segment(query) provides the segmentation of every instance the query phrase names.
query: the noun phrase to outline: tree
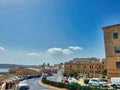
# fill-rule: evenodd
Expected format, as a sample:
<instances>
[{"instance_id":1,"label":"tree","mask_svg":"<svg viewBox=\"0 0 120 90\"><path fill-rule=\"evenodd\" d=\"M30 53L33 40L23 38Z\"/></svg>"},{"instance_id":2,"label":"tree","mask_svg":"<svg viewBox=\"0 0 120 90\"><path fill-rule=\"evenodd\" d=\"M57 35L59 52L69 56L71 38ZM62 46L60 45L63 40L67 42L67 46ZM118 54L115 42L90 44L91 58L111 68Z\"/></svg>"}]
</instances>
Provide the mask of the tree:
<instances>
[{"instance_id":1,"label":"tree","mask_svg":"<svg viewBox=\"0 0 120 90\"><path fill-rule=\"evenodd\" d=\"M102 72L103 77L105 77L107 74L107 69L104 69Z\"/></svg>"},{"instance_id":2,"label":"tree","mask_svg":"<svg viewBox=\"0 0 120 90\"><path fill-rule=\"evenodd\" d=\"M68 70L67 69L64 73L63 71L63 76L65 76L70 77L68 76L73 77L77 77L78 75L79 74L75 71L71 69Z\"/></svg>"}]
</instances>

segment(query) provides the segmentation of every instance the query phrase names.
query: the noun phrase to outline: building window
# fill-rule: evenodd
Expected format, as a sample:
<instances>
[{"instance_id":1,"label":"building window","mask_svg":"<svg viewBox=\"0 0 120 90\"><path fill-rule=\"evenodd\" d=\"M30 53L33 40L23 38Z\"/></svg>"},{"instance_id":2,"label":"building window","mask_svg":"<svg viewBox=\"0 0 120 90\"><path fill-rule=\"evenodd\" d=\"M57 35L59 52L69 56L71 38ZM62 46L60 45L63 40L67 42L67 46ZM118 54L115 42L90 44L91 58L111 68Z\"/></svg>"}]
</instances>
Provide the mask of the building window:
<instances>
[{"instance_id":1,"label":"building window","mask_svg":"<svg viewBox=\"0 0 120 90\"><path fill-rule=\"evenodd\" d=\"M92 70L94 67L95 66L92 66Z\"/></svg>"},{"instance_id":2,"label":"building window","mask_svg":"<svg viewBox=\"0 0 120 90\"><path fill-rule=\"evenodd\" d=\"M113 34L113 39L117 39L118 37L118 33L116 32L114 33Z\"/></svg>"},{"instance_id":3,"label":"building window","mask_svg":"<svg viewBox=\"0 0 120 90\"><path fill-rule=\"evenodd\" d=\"M114 48L115 53L120 53L120 46L117 46L115 47Z\"/></svg>"},{"instance_id":4,"label":"building window","mask_svg":"<svg viewBox=\"0 0 120 90\"><path fill-rule=\"evenodd\" d=\"M84 64L83 68L86 69L86 66Z\"/></svg>"},{"instance_id":5,"label":"building window","mask_svg":"<svg viewBox=\"0 0 120 90\"><path fill-rule=\"evenodd\" d=\"M104 69L104 66L102 66L102 69Z\"/></svg>"},{"instance_id":6,"label":"building window","mask_svg":"<svg viewBox=\"0 0 120 90\"><path fill-rule=\"evenodd\" d=\"M100 65L99 68L100 70Z\"/></svg>"},{"instance_id":7,"label":"building window","mask_svg":"<svg viewBox=\"0 0 120 90\"><path fill-rule=\"evenodd\" d=\"M116 62L116 68L120 68L120 62Z\"/></svg>"}]
</instances>

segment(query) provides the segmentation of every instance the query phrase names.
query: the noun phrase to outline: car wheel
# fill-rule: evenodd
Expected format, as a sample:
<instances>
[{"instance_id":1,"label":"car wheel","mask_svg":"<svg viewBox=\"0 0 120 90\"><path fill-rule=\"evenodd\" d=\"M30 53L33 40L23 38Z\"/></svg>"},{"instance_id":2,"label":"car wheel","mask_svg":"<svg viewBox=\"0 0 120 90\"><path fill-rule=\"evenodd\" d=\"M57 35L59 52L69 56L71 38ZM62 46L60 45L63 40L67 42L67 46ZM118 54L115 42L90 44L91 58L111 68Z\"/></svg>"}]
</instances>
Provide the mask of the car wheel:
<instances>
[{"instance_id":1,"label":"car wheel","mask_svg":"<svg viewBox=\"0 0 120 90\"><path fill-rule=\"evenodd\" d=\"M101 88L104 86L101 84L98 86Z\"/></svg>"},{"instance_id":2,"label":"car wheel","mask_svg":"<svg viewBox=\"0 0 120 90\"><path fill-rule=\"evenodd\" d=\"M92 87L92 84L90 82L89 86Z\"/></svg>"},{"instance_id":3,"label":"car wheel","mask_svg":"<svg viewBox=\"0 0 120 90\"><path fill-rule=\"evenodd\" d=\"M113 85L113 89L116 90L117 89L116 85Z\"/></svg>"}]
</instances>

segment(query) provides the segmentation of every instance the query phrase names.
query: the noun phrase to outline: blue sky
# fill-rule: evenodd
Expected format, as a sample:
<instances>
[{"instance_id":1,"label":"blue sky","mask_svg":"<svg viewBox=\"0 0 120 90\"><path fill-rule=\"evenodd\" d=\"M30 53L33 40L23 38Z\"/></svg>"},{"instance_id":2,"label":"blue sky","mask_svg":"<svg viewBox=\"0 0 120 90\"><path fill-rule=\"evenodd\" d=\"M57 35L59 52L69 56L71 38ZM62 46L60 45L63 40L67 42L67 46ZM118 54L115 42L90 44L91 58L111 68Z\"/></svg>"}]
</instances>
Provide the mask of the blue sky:
<instances>
[{"instance_id":1,"label":"blue sky","mask_svg":"<svg viewBox=\"0 0 120 90\"><path fill-rule=\"evenodd\" d=\"M101 28L105 26L116 24L120 23L120 4L119 6L120 1L118 0L18 0L0 0L0 62L3 63L27 64L41 64L45 62L48 63L52 64L57 63L68 61L74 58L79 57L92 57L105 58L104 42L103 33Z\"/></svg>"}]
</instances>

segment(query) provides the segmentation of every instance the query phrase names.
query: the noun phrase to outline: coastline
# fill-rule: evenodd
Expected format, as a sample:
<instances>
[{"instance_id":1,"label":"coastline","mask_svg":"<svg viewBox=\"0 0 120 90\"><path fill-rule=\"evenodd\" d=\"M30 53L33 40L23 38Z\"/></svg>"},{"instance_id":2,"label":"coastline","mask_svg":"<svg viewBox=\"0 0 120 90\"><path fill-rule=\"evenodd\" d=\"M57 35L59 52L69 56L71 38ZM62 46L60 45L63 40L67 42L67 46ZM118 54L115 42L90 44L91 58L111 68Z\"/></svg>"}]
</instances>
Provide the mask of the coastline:
<instances>
[{"instance_id":1,"label":"coastline","mask_svg":"<svg viewBox=\"0 0 120 90\"><path fill-rule=\"evenodd\" d=\"M10 69L11 68L0 68L0 73L8 73Z\"/></svg>"}]
</instances>

